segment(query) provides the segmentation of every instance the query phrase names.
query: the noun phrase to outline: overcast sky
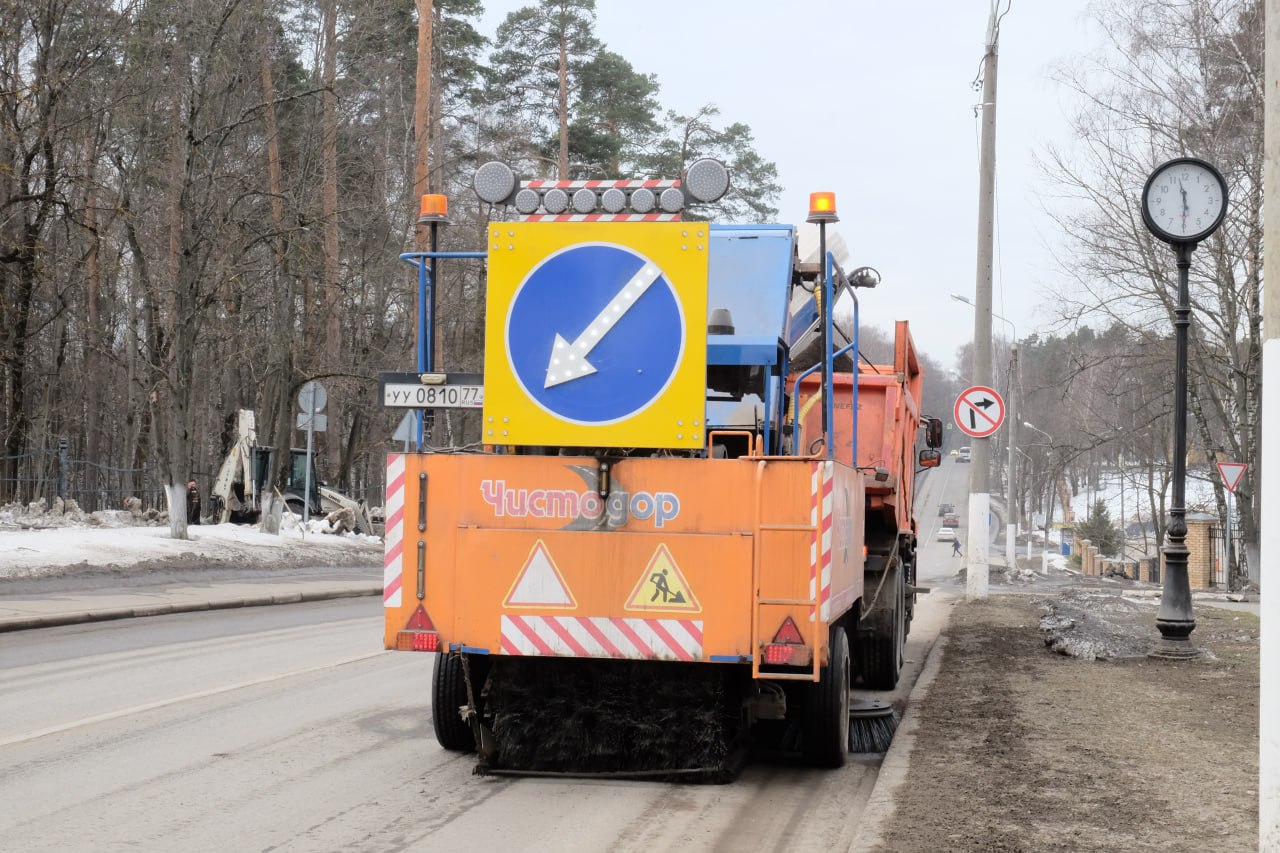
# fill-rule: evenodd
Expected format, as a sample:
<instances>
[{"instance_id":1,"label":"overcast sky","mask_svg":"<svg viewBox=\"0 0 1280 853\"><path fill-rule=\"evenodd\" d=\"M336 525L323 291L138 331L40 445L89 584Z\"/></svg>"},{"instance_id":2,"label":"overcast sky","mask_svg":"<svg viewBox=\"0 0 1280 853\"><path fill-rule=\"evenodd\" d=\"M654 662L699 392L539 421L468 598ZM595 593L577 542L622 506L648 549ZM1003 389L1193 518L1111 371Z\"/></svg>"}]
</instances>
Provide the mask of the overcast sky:
<instances>
[{"instance_id":1,"label":"overcast sky","mask_svg":"<svg viewBox=\"0 0 1280 853\"><path fill-rule=\"evenodd\" d=\"M752 127L761 156L776 163L785 189L779 204L781 222L803 221L811 190L836 191L840 225L855 265L874 265L884 277L880 288L861 294L863 322L887 328L897 319L910 319L917 346L950 367L958 347L972 339L973 309L948 298L953 292L972 298L975 290L978 128L973 109L981 97L970 86L980 67L990 0L789 0L597 0L597 36L641 71L658 75L662 105L686 114L711 101L719 106L725 122L742 121ZM1092 51L1101 36L1085 16L1087 0L1015 0L1001 28L997 148L997 235L994 307L1024 337L1052 322L1051 293L1062 286L1060 242L1039 201L1046 189L1033 159L1049 143L1070 145L1067 117L1072 100L1049 79L1055 65ZM490 37L507 13L530 3L517 0L487 0L483 28ZM1006 324L993 320L993 335L1008 335Z\"/></svg>"}]
</instances>

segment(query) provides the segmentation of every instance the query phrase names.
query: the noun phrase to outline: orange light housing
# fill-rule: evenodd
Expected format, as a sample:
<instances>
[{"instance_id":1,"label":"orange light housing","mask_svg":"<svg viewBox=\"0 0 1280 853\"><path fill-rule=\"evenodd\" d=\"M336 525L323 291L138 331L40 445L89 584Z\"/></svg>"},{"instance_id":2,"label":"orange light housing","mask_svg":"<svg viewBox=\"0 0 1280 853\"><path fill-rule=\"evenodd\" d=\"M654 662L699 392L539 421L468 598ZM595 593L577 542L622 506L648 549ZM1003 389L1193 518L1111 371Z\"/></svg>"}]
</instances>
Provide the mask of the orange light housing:
<instances>
[{"instance_id":1,"label":"orange light housing","mask_svg":"<svg viewBox=\"0 0 1280 853\"><path fill-rule=\"evenodd\" d=\"M448 213L448 205L447 196L440 194L425 194L421 195L419 222L436 222L447 221Z\"/></svg>"},{"instance_id":2,"label":"orange light housing","mask_svg":"<svg viewBox=\"0 0 1280 853\"><path fill-rule=\"evenodd\" d=\"M810 206L808 222L838 222L835 193L830 191L822 191L810 193Z\"/></svg>"}]
</instances>

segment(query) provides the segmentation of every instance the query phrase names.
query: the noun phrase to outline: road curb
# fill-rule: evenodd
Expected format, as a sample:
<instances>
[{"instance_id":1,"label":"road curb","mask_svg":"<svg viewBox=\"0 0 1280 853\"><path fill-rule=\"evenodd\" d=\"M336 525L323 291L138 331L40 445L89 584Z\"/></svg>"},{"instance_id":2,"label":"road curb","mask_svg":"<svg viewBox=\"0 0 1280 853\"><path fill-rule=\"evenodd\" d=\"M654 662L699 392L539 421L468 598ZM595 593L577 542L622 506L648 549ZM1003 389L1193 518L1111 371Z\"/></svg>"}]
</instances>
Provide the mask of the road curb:
<instances>
[{"instance_id":1,"label":"road curb","mask_svg":"<svg viewBox=\"0 0 1280 853\"><path fill-rule=\"evenodd\" d=\"M301 603L377 595L383 592L381 584L370 584L341 589L264 595L248 598L242 597L147 605L7 618L0 619L0 633L4 633L44 628L182 613Z\"/></svg>"},{"instance_id":2,"label":"road curb","mask_svg":"<svg viewBox=\"0 0 1280 853\"><path fill-rule=\"evenodd\" d=\"M926 695L941 668L942 658L948 639L944 631L939 634L930 651L920 675L908 697L903 717L895 733L889 749L882 762L871 794L864 809L857 833L850 848L850 852L870 849L882 843L882 832L895 811L895 794L905 782L914 745L918 719L915 710Z\"/></svg>"}]
</instances>

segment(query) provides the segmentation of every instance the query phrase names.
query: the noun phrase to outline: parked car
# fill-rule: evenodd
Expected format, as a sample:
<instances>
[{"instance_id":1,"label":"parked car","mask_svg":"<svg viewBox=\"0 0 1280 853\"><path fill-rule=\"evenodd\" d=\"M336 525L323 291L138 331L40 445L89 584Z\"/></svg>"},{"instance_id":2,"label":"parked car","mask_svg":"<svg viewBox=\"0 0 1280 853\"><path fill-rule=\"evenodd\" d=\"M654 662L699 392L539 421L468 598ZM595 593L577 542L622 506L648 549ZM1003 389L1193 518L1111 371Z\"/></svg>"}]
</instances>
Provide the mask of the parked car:
<instances>
[{"instance_id":1,"label":"parked car","mask_svg":"<svg viewBox=\"0 0 1280 853\"><path fill-rule=\"evenodd\" d=\"M959 515L955 513L948 513L943 517L942 526L945 528L956 528L960 526L960 522Z\"/></svg>"}]
</instances>

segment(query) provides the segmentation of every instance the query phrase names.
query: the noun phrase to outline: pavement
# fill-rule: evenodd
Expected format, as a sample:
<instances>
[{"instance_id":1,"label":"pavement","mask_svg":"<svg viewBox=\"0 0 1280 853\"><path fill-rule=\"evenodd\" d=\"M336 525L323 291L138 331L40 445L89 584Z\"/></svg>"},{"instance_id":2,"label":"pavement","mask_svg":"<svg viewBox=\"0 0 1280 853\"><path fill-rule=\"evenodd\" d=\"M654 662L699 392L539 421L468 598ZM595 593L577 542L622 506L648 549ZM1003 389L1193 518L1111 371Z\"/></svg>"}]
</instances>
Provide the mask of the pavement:
<instances>
[{"instance_id":1,"label":"pavement","mask_svg":"<svg viewBox=\"0 0 1280 853\"><path fill-rule=\"evenodd\" d=\"M327 569L318 574L288 573L228 579L177 580L168 578L151 583L141 582L125 587L85 589L66 582L42 588L38 585L28 591L9 592L0 587L0 633L56 626L188 612L286 604L382 594L381 576L374 578L370 569L366 567L347 570Z\"/></svg>"},{"instance_id":2,"label":"pavement","mask_svg":"<svg viewBox=\"0 0 1280 853\"><path fill-rule=\"evenodd\" d=\"M163 572L153 576L95 579L96 587L72 577L32 584L12 583L0 585L0 633L57 626L188 612L298 603L381 594L381 569L368 566L272 571L267 567L229 575L207 574L190 577ZM909 776L929 789L933 782L944 784L944 764L928 750L922 766L918 741L922 733L920 712L938 678L955 678L947 671L960 668L957 659L947 653L956 629L952 616L958 601L949 595L934 617L913 629L913 641L921 643L913 668L918 668L919 678L894 701L906 714L884 759L852 849L897 850L892 841L894 826L904 820L919 821L920 815L902 811L903 790ZM1245 603L1223 602L1214 606L1257 610L1256 595ZM1024 601L1026 593L1051 593L1046 590L1004 588ZM1227 596L1196 594L1204 605ZM1124 591L1129 597L1153 592L1130 587ZM1070 670L1057 673L1070 680Z\"/></svg>"}]
</instances>

